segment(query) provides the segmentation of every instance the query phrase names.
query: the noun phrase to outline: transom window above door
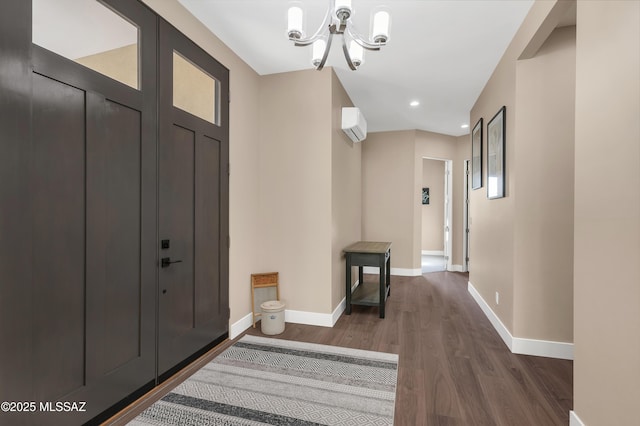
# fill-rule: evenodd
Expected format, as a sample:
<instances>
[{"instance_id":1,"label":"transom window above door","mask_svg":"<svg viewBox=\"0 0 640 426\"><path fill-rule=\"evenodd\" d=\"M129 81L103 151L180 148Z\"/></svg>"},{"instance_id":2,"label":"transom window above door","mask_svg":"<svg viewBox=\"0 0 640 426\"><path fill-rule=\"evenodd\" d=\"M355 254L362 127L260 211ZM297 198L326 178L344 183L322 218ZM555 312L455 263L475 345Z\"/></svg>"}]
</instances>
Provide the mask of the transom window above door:
<instances>
[{"instance_id":1,"label":"transom window above door","mask_svg":"<svg viewBox=\"0 0 640 426\"><path fill-rule=\"evenodd\" d=\"M140 89L139 40L139 28L134 24L103 3L97 0L33 0L32 19L32 42L37 45L74 61L104 75L136 89Z\"/></svg>"},{"instance_id":2,"label":"transom window above door","mask_svg":"<svg viewBox=\"0 0 640 426\"><path fill-rule=\"evenodd\" d=\"M180 54L179 52L173 51L173 106L183 110L216 125L220 125L219 106L219 81Z\"/></svg>"}]
</instances>

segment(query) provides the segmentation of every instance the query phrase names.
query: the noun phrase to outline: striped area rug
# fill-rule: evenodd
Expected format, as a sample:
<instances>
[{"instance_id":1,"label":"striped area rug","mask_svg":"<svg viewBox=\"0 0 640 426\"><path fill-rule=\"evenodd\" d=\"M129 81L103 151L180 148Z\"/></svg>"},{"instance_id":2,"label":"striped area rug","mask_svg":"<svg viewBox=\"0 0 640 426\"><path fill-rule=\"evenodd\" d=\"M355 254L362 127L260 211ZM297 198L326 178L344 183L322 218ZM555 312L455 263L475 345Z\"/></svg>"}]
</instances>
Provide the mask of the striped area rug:
<instances>
[{"instance_id":1,"label":"striped area rug","mask_svg":"<svg viewBox=\"0 0 640 426\"><path fill-rule=\"evenodd\" d=\"M133 426L154 425L191 425L195 426L226 425L393 425L398 355L251 336L244 337L131 422Z\"/></svg>"}]
</instances>

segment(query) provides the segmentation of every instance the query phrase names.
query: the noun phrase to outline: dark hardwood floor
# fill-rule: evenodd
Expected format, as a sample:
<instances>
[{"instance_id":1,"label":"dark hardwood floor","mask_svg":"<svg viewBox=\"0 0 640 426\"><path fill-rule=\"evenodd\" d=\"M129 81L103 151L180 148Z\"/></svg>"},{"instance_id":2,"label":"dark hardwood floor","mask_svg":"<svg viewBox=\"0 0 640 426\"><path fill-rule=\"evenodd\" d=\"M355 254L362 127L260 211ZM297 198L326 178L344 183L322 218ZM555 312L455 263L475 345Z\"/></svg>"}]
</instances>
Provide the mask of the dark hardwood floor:
<instances>
[{"instance_id":1,"label":"dark hardwood floor","mask_svg":"<svg viewBox=\"0 0 640 426\"><path fill-rule=\"evenodd\" d=\"M284 333L270 337L393 353L399 354L398 385L395 412L395 425L470 426L474 425L537 426L568 425L572 402L573 363L569 361L511 354L467 290L468 274L438 271L418 277L392 277L392 290L386 306L386 319L379 319L377 308L354 306L351 316L342 315L333 328L319 327L288 323ZM110 426L124 425L232 344L235 341L226 341L104 423ZM261 335L259 324L256 329L249 328L245 334ZM365 281L377 281L378 275L365 275Z\"/></svg>"},{"instance_id":2,"label":"dark hardwood floor","mask_svg":"<svg viewBox=\"0 0 640 426\"><path fill-rule=\"evenodd\" d=\"M567 425L572 404L573 363L569 361L512 354L467 291L468 274L443 272L428 274L418 277L392 277L392 292L386 306L386 319L378 319L378 309L354 305L351 316L343 315L333 328L318 327L287 323L285 332L276 338L395 353L399 354L399 364L395 425L485 425L534 426ZM261 335L259 327L247 330L248 334ZM377 276L365 276L365 281L377 280Z\"/></svg>"}]
</instances>

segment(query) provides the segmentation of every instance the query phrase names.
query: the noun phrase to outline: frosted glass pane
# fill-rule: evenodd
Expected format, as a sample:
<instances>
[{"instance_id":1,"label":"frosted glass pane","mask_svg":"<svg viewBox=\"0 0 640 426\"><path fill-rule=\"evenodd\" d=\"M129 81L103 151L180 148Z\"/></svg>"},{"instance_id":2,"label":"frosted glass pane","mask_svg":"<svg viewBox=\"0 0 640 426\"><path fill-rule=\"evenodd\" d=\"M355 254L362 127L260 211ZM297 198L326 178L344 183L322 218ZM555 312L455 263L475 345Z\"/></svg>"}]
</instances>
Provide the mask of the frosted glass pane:
<instances>
[{"instance_id":1,"label":"frosted glass pane","mask_svg":"<svg viewBox=\"0 0 640 426\"><path fill-rule=\"evenodd\" d=\"M173 104L174 106L212 123L219 124L219 113L218 86L219 82L214 78L176 52L174 50L173 55Z\"/></svg>"},{"instance_id":2,"label":"frosted glass pane","mask_svg":"<svg viewBox=\"0 0 640 426\"><path fill-rule=\"evenodd\" d=\"M32 24L32 36L33 43L74 61L134 88L139 89L139 80L138 27L127 20L97 0L33 0Z\"/></svg>"}]
</instances>

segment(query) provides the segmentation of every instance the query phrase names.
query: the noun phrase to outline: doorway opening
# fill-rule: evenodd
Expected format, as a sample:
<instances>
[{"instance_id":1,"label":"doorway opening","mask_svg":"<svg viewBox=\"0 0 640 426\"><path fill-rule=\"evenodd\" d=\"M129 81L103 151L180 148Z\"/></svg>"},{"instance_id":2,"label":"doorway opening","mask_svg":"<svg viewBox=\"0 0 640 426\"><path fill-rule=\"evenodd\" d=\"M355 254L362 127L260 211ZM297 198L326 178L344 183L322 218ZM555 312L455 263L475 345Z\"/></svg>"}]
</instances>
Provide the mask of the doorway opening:
<instances>
[{"instance_id":1,"label":"doorway opening","mask_svg":"<svg viewBox=\"0 0 640 426\"><path fill-rule=\"evenodd\" d=\"M423 157L422 168L422 191L423 195L421 209L421 262L422 274L452 270L451 242L452 214L452 189L451 178L452 160L427 157Z\"/></svg>"}]
</instances>

